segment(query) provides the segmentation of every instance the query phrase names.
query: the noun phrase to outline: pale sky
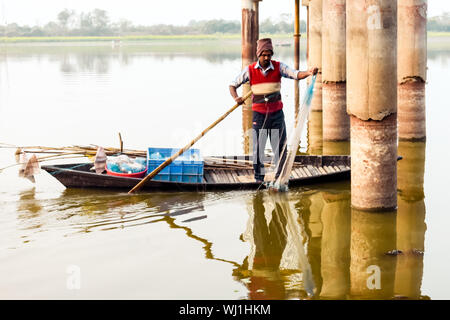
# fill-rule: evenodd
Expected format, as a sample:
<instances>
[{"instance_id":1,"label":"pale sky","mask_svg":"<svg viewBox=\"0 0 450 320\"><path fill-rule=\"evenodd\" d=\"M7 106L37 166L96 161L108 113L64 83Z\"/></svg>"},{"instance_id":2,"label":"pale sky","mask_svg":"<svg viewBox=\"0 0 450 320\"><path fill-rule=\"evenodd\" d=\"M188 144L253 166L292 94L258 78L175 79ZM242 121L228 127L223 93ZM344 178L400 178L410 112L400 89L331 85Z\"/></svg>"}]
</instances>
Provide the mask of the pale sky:
<instances>
[{"instance_id":1,"label":"pale sky","mask_svg":"<svg viewBox=\"0 0 450 320\"><path fill-rule=\"evenodd\" d=\"M191 20L203 20L214 19L241 20L241 0L125 0L4 0L0 0L0 24L16 22L20 24L37 25L42 25L50 21L56 21L57 14L65 8L72 9L79 13L83 11L87 12L97 8L107 11L112 21L117 21L122 18L129 20L135 24L150 25L159 23L182 25L186 24ZM283 13L293 14L295 0L263 0L260 4L260 21L269 17L276 19ZM450 12L450 0L428 0L428 17L439 15L444 12ZM301 6L301 15L304 20L306 9Z\"/></svg>"}]
</instances>

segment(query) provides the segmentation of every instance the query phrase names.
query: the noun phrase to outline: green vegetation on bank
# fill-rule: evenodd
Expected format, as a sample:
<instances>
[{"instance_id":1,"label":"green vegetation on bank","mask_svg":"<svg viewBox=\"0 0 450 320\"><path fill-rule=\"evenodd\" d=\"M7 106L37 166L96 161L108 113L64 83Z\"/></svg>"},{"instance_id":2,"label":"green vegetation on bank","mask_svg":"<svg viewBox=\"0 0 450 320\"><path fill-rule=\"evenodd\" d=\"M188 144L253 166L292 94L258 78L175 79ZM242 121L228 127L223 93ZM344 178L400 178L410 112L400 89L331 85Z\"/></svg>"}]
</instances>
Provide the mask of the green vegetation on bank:
<instances>
[{"instance_id":1,"label":"green vegetation on bank","mask_svg":"<svg viewBox=\"0 0 450 320\"><path fill-rule=\"evenodd\" d=\"M72 10L66 9L57 14L57 21L52 21L40 26L35 26L19 25L16 23L10 23L6 25L0 25L0 35L4 37L13 38L22 37L20 38L51 37L88 37L84 39L93 39L90 37L117 37L132 36L139 37L151 35L152 36L180 36L203 37L210 34L213 38L217 34L237 35L241 33L241 23L238 19L230 21L221 19L196 21L192 20L186 25L173 25L161 24L145 26L139 25L135 25L131 22L123 19L117 22L111 21L106 10L95 9L87 13L81 12L79 14ZM290 15L282 14L277 21L266 19L260 22L260 33L278 34L289 33L294 29L294 22ZM302 20L300 27L302 32L306 32L306 23Z\"/></svg>"},{"instance_id":2,"label":"green vegetation on bank","mask_svg":"<svg viewBox=\"0 0 450 320\"><path fill-rule=\"evenodd\" d=\"M137 41L160 40L206 40L233 39L237 39L241 36L236 34L237 35L149 35L127 36L71 36L35 37L0 37L0 41L9 43L22 42L87 42L110 41L120 40L121 41Z\"/></svg>"},{"instance_id":3,"label":"green vegetation on bank","mask_svg":"<svg viewBox=\"0 0 450 320\"><path fill-rule=\"evenodd\" d=\"M184 41L209 40L241 40L241 34L206 34L202 35L158 35L114 36L71 36L37 37L0 37L0 43L22 43L45 42L112 42L116 42L118 41L123 42L146 41L175 41L175 40L179 41L186 40ZM261 34L260 37L270 37L276 40L288 42L293 38L293 34ZM428 32L428 38L450 38L450 32ZM306 40L306 34L302 34L301 38Z\"/></svg>"},{"instance_id":4,"label":"green vegetation on bank","mask_svg":"<svg viewBox=\"0 0 450 320\"><path fill-rule=\"evenodd\" d=\"M450 37L450 32L428 32L428 37Z\"/></svg>"},{"instance_id":5,"label":"green vegetation on bank","mask_svg":"<svg viewBox=\"0 0 450 320\"><path fill-rule=\"evenodd\" d=\"M429 18L427 22L427 29L428 31L449 33L450 31L450 12L446 12L438 16Z\"/></svg>"}]
</instances>

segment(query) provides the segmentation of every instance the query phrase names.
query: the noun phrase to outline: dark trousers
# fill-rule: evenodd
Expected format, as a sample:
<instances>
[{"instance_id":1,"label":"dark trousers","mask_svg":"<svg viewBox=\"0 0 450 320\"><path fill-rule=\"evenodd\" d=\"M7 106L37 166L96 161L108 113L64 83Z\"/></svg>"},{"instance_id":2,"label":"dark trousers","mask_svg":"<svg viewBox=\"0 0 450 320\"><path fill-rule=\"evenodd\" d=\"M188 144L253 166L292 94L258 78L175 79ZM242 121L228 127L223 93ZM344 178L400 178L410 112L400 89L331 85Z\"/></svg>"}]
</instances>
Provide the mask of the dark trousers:
<instances>
[{"instance_id":1,"label":"dark trousers","mask_svg":"<svg viewBox=\"0 0 450 320\"><path fill-rule=\"evenodd\" d=\"M286 143L286 128L283 111L280 110L272 113L265 114L253 111L253 164L256 180L264 180L265 173L264 166L265 155L264 154L264 149L268 138L269 138L275 159L275 166L279 163L275 178L279 176L283 165L286 159L287 150L285 148L282 155L280 155Z\"/></svg>"}]
</instances>

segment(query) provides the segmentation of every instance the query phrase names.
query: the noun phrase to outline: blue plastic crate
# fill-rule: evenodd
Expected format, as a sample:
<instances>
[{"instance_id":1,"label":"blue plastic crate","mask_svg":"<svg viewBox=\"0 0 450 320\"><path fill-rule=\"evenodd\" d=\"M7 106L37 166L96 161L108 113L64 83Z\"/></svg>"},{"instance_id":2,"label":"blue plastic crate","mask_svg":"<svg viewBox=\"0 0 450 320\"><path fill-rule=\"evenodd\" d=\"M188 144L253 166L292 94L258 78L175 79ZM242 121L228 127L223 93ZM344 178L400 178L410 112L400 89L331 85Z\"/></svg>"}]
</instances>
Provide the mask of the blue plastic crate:
<instances>
[{"instance_id":1,"label":"blue plastic crate","mask_svg":"<svg viewBox=\"0 0 450 320\"><path fill-rule=\"evenodd\" d=\"M189 183L201 183L202 181L203 175L183 175L182 178L182 182Z\"/></svg>"},{"instance_id":2,"label":"blue plastic crate","mask_svg":"<svg viewBox=\"0 0 450 320\"><path fill-rule=\"evenodd\" d=\"M189 149L182 154L169 165L159 172L152 180L160 181L184 182L189 183L198 183L203 181L203 173L204 163L199 149ZM177 148L148 148L147 155L147 174L149 174L166 160L179 151Z\"/></svg>"}]
</instances>

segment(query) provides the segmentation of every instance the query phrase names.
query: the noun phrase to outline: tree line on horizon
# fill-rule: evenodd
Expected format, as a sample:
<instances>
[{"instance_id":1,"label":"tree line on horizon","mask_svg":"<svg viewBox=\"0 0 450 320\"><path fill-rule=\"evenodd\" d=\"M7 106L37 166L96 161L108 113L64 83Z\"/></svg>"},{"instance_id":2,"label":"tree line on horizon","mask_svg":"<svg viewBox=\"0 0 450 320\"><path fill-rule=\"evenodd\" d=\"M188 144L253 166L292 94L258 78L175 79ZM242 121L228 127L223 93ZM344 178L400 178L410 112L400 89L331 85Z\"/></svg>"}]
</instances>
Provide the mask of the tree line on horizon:
<instances>
[{"instance_id":1,"label":"tree line on horizon","mask_svg":"<svg viewBox=\"0 0 450 320\"><path fill-rule=\"evenodd\" d=\"M139 35L187 35L224 34L239 34L241 31L241 22L236 20L203 20L199 21L193 20L186 25L182 26L167 24L160 24L144 26L142 25L134 25L131 21L123 19L119 21L115 22L110 19L107 11L100 9L95 9L89 12L76 13L75 10L65 9L58 14L56 21L51 21L42 26L31 26L25 25L21 26L16 23L10 23L6 25L0 25L0 32L1 36L10 37L38 37L67 36L116 36ZM281 34L292 33L294 30L294 22L288 14L283 14L278 21L273 21L269 18L260 22L260 32L270 34ZM439 32L450 32L450 13L444 13L439 16L428 19L427 30ZM306 32L306 21L300 20L300 32Z\"/></svg>"},{"instance_id":2,"label":"tree line on horizon","mask_svg":"<svg viewBox=\"0 0 450 320\"><path fill-rule=\"evenodd\" d=\"M115 36L138 35L197 35L223 33L224 34L236 34L241 32L241 22L239 21L217 19L211 20L191 21L186 25L182 26L167 24L158 24L145 26L141 25L134 25L131 21L123 19L119 21L111 21L107 11L100 9L95 9L87 13L83 12L79 13L69 9L65 9L57 14L56 21L51 21L42 26L36 26L20 25L16 23L10 23L6 25L0 25L0 36L11 37L36 37L43 36L47 37L58 36ZM260 31L263 33L291 33L294 29L294 23L285 18L289 15L282 15L280 21L275 22L270 19L266 19L260 23ZM305 32L306 28L306 23L301 20L301 27Z\"/></svg>"}]
</instances>

